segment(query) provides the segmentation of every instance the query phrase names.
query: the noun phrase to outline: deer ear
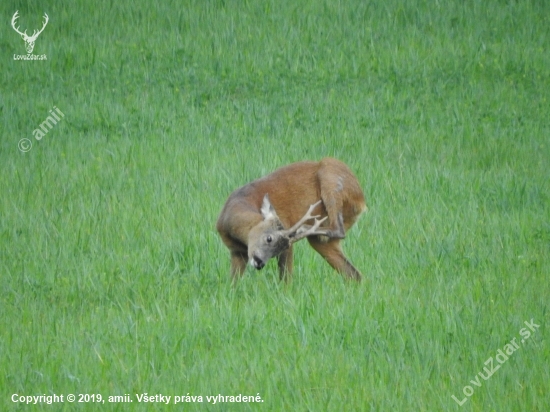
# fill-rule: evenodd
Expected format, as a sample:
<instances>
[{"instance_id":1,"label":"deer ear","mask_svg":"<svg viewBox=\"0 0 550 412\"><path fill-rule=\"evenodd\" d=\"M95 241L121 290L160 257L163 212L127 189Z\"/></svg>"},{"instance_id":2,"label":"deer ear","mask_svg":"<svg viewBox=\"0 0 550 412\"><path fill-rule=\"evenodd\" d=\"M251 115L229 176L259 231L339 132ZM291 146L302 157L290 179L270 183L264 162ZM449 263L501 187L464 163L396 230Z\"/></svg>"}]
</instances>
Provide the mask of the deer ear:
<instances>
[{"instance_id":1,"label":"deer ear","mask_svg":"<svg viewBox=\"0 0 550 412\"><path fill-rule=\"evenodd\" d=\"M268 194L265 194L263 200L261 208L261 213L265 221L266 220L270 219L279 218L278 217L269 199Z\"/></svg>"}]
</instances>

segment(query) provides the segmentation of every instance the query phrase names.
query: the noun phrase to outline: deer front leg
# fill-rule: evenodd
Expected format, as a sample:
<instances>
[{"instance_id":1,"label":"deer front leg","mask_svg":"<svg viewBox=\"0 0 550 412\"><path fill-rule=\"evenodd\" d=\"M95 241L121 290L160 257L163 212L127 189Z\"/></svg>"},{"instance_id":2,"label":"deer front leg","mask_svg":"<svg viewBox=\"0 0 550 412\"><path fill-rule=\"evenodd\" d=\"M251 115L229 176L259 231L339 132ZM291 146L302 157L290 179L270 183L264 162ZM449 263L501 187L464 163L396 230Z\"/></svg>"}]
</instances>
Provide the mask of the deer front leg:
<instances>
[{"instance_id":1,"label":"deer front leg","mask_svg":"<svg viewBox=\"0 0 550 412\"><path fill-rule=\"evenodd\" d=\"M292 275L293 267L293 249L291 245L290 247L281 253L278 257L278 264L280 280L287 282L291 279Z\"/></svg>"},{"instance_id":2,"label":"deer front leg","mask_svg":"<svg viewBox=\"0 0 550 412\"><path fill-rule=\"evenodd\" d=\"M233 281L237 280L242 277L245 271L247 263L247 257L246 253L237 252L233 251L231 254L231 274Z\"/></svg>"}]
</instances>

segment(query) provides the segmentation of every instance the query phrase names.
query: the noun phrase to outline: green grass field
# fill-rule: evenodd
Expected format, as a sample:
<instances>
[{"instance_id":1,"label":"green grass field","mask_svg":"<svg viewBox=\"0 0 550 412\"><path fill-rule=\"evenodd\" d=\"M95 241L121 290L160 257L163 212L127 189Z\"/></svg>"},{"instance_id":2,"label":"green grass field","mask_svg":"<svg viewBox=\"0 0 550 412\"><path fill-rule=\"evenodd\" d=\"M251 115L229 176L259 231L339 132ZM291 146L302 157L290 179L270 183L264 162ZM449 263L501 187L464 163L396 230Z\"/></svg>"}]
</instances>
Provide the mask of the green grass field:
<instances>
[{"instance_id":1,"label":"green grass field","mask_svg":"<svg viewBox=\"0 0 550 412\"><path fill-rule=\"evenodd\" d=\"M550 3L543 0L360 1L296 0L229 0L163 1L141 4L128 1L6 1L0 5L0 410L347 411L548 411L550 407L550 303ZM344 281L303 241L295 247L295 276L289 285L280 284L274 260L261 272L250 270L234 289L229 277L229 254L215 231L215 221L228 195L236 188L289 162L333 156L347 163L361 182L370 210L346 236L345 253L366 278L360 285ZM46 12L50 21L37 39L33 53L48 56L44 61L14 60L14 55L25 55L25 43L9 24L18 9L20 30L40 28ZM65 115L38 141L33 134L55 106ZM24 405L21 396L64 395L64 403ZM506 351L514 338L517 347L490 377L488 360ZM210 396L239 394L263 401L214 403ZM143 394L172 396L170 405L143 402ZM195 402L174 405L174 397L196 396ZM17 143L25 137L33 148L23 153ZM108 403L110 395L133 402Z\"/></svg>"}]
</instances>

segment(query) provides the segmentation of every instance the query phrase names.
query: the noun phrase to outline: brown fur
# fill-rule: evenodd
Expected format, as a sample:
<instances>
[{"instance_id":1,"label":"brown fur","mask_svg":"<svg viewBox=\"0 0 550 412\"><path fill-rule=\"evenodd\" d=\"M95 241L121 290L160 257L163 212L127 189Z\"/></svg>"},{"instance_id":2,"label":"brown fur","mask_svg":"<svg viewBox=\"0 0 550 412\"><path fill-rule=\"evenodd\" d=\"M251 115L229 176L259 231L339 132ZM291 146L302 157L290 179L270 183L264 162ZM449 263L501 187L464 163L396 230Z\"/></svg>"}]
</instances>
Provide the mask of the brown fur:
<instances>
[{"instance_id":1,"label":"brown fur","mask_svg":"<svg viewBox=\"0 0 550 412\"><path fill-rule=\"evenodd\" d=\"M362 275L345 257L339 244L360 215L367 209L363 193L355 176L345 164L333 158L325 158L318 162L302 161L285 166L236 190L230 195L219 216L216 227L225 245L229 248L231 255L231 273L234 279L243 275L248 260L256 259L262 266L271 257L277 256L281 280L286 278L292 273L293 263L293 256L292 244L278 236L283 228L287 229L299 221L311 205L321 199L322 203L315 208L314 214L329 217L321 226L324 236L316 235L308 237L309 244L336 270L349 278L360 280ZM272 240L268 245L266 240L268 235Z\"/></svg>"}]
</instances>

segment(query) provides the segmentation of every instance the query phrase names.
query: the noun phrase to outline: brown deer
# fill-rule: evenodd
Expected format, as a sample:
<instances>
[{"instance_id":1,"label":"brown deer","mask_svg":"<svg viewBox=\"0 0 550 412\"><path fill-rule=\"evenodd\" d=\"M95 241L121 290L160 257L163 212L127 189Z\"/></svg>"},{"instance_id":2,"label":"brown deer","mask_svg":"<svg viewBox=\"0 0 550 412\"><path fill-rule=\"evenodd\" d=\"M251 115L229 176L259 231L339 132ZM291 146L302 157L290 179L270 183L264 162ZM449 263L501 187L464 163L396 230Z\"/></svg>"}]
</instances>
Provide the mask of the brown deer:
<instances>
[{"instance_id":1,"label":"brown deer","mask_svg":"<svg viewBox=\"0 0 550 412\"><path fill-rule=\"evenodd\" d=\"M335 269L346 277L360 281L362 275L343 254L340 243L360 215L367 209L363 193L357 179L349 168L341 161L331 158L325 158L318 162L306 161L294 163L283 167L234 191L229 197L218 218L216 227L225 245L229 248L231 256L231 274L234 280L242 276L248 262L257 269L262 269L270 258L277 257L280 279L288 280L293 270L293 243L307 237L309 244ZM305 223L314 219L313 225ZM318 220L321 214L326 216Z\"/></svg>"}]
</instances>

